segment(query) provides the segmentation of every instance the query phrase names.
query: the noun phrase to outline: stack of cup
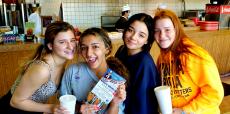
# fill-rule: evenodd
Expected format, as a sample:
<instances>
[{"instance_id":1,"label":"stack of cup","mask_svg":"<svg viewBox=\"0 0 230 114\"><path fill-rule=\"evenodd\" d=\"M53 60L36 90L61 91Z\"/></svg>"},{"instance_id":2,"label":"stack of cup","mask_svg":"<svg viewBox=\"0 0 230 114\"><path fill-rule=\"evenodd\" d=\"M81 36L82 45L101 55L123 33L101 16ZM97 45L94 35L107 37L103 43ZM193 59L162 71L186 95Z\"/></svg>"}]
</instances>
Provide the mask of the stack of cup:
<instances>
[{"instance_id":1,"label":"stack of cup","mask_svg":"<svg viewBox=\"0 0 230 114\"><path fill-rule=\"evenodd\" d=\"M161 113L162 114L172 114L172 104L171 100L170 87L168 86L158 86L160 87L156 87L154 90L159 106Z\"/></svg>"},{"instance_id":2,"label":"stack of cup","mask_svg":"<svg viewBox=\"0 0 230 114\"><path fill-rule=\"evenodd\" d=\"M61 106L67 109L70 113L71 114L75 114L75 110L76 98L74 95L64 95L59 98L60 104Z\"/></svg>"}]
</instances>

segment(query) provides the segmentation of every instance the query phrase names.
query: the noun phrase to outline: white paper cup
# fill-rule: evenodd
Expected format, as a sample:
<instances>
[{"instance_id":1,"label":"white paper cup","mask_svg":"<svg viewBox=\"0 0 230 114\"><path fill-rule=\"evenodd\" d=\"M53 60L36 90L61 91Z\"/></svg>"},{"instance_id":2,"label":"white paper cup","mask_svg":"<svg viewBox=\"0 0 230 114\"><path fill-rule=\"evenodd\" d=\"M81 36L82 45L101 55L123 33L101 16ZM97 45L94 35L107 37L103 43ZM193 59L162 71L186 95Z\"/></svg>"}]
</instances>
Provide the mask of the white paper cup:
<instances>
[{"instance_id":1,"label":"white paper cup","mask_svg":"<svg viewBox=\"0 0 230 114\"><path fill-rule=\"evenodd\" d=\"M75 114L75 110L76 98L74 95L64 95L59 98L60 104L62 106L66 108L70 113L71 114Z\"/></svg>"},{"instance_id":2,"label":"white paper cup","mask_svg":"<svg viewBox=\"0 0 230 114\"><path fill-rule=\"evenodd\" d=\"M158 86L160 87L156 87L154 90L156 96L160 109L161 113L164 114L172 114L172 104L171 100L170 87L168 86Z\"/></svg>"}]
</instances>

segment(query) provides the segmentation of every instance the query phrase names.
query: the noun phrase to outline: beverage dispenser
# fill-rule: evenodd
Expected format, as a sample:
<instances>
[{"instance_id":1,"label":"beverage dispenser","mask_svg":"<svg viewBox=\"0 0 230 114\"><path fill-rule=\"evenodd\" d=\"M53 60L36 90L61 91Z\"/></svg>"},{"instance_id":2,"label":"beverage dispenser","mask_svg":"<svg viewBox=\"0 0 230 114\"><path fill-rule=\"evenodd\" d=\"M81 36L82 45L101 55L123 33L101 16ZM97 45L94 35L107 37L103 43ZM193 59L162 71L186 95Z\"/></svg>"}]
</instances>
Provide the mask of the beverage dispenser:
<instances>
[{"instance_id":1,"label":"beverage dispenser","mask_svg":"<svg viewBox=\"0 0 230 114\"><path fill-rule=\"evenodd\" d=\"M0 5L0 26L9 26L13 29L11 30L15 29L16 32L20 34L24 34L25 22L28 21L28 17L31 12L29 7L30 4L20 3L2 3L2 5Z\"/></svg>"}]
</instances>

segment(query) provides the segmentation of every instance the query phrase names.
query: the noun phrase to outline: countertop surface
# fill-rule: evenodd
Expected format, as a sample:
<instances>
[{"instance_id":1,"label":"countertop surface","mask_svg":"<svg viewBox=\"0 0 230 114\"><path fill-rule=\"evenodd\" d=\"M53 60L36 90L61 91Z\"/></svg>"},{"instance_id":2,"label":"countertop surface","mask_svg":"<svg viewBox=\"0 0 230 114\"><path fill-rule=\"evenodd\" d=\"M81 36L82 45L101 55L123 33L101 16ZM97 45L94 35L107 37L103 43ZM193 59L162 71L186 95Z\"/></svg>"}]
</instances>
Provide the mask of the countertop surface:
<instances>
[{"instance_id":1,"label":"countertop surface","mask_svg":"<svg viewBox=\"0 0 230 114\"><path fill-rule=\"evenodd\" d=\"M16 51L33 50L37 49L38 46L42 44L41 43L27 42L22 43L16 42L18 43L6 44L0 44L0 52L5 52Z\"/></svg>"}]
</instances>

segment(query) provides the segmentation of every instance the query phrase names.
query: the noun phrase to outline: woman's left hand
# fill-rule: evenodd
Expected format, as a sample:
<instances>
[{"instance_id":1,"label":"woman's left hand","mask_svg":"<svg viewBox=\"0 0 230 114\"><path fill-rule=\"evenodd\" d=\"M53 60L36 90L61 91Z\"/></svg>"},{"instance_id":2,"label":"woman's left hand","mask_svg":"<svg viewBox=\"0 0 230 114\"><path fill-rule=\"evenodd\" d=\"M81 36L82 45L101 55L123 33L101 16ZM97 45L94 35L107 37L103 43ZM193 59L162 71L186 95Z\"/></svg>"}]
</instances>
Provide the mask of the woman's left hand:
<instances>
[{"instance_id":1,"label":"woman's left hand","mask_svg":"<svg viewBox=\"0 0 230 114\"><path fill-rule=\"evenodd\" d=\"M56 105L54 109L54 114L69 114L69 110L68 112L67 109L59 105Z\"/></svg>"},{"instance_id":2,"label":"woman's left hand","mask_svg":"<svg viewBox=\"0 0 230 114\"><path fill-rule=\"evenodd\" d=\"M96 106L98 105L88 104L82 104L80 108L80 110L81 114L94 114L100 109Z\"/></svg>"},{"instance_id":3,"label":"woman's left hand","mask_svg":"<svg viewBox=\"0 0 230 114\"><path fill-rule=\"evenodd\" d=\"M183 110L179 108L173 108L173 114L183 114Z\"/></svg>"},{"instance_id":4,"label":"woman's left hand","mask_svg":"<svg viewBox=\"0 0 230 114\"><path fill-rule=\"evenodd\" d=\"M121 102L123 102L126 98L126 92L125 87L126 89L125 84L121 84L123 85L119 85L114 97L111 103L113 104L117 104L117 105Z\"/></svg>"}]
</instances>

